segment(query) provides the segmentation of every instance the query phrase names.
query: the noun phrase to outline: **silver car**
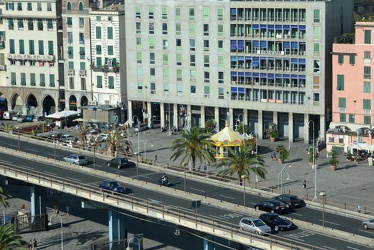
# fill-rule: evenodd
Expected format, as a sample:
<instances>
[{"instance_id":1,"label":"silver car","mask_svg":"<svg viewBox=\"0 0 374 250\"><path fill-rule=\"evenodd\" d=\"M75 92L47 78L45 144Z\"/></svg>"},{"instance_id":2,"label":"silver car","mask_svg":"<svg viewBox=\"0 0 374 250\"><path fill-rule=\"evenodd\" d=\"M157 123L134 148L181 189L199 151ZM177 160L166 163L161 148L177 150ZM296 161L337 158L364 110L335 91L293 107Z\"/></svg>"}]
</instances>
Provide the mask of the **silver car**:
<instances>
[{"instance_id":1,"label":"silver car","mask_svg":"<svg viewBox=\"0 0 374 250\"><path fill-rule=\"evenodd\" d=\"M370 229L368 228L374 229L374 219L369 219L371 220L366 220L362 222L362 224L365 229Z\"/></svg>"},{"instance_id":2,"label":"silver car","mask_svg":"<svg viewBox=\"0 0 374 250\"><path fill-rule=\"evenodd\" d=\"M270 232L272 231L270 227L265 224L262 220L254 217L245 217L247 218L242 218L239 224L240 229L261 235L268 234L272 233Z\"/></svg>"},{"instance_id":3,"label":"silver car","mask_svg":"<svg viewBox=\"0 0 374 250\"><path fill-rule=\"evenodd\" d=\"M63 158L64 161L70 163L77 165L84 165L88 164L88 161L86 157L82 155L69 155L71 156L67 156Z\"/></svg>"}]
</instances>

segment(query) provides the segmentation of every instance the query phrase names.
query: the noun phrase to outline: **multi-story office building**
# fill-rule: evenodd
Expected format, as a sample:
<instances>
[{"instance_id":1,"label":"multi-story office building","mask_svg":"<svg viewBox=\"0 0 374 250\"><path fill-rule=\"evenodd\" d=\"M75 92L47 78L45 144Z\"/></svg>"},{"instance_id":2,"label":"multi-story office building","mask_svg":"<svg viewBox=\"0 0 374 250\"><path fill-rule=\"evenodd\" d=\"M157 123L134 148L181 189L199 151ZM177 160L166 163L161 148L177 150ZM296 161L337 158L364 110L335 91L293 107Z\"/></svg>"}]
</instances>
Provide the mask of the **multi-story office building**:
<instances>
[{"instance_id":1,"label":"multi-story office building","mask_svg":"<svg viewBox=\"0 0 374 250\"><path fill-rule=\"evenodd\" d=\"M330 125L330 129L327 133L327 150L335 148L341 151L347 151L348 146L352 146L355 142L357 147L364 149L370 146L372 151L374 150L372 136L373 106L371 103L373 95L371 88L372 78L371 69L374 64L371 60L371 56L374 52L373 42L374 40L374 23L370 21L366 22L360 22L355 23L355 33L353 37L348 35L337 37L333 47L332 54L333 64L333 84L332 99L333 103L332 110L332 121Z\"/></svg>"},{"instance_id":2,"label":"multi-story office building","mask_svg":"<svg viewBox=\"0 0 374 250\"><path fill-rule=\"evenodd\" d=\"M59 80L62 79L62 64L58 64L61 54L62 36L62 32L58 32L61 26L58 21L61 14L61 2L49 0L47 1L34 1L30 2L24 1L4 1L2 16L4 30L2 34L6 37L5 50L5 56L6 76L5 81L1 81L0 90L2 96L6 97L8 101L8 108L21 113L31 112L37 114L54 113L60 107L60 84Z\"/></svg>"},{"instance_id":3,"label":"multi-story office building","mask_svg":"<svg viewBox=\"0 0 374 250\"><path fill-rule=\"evenodd\" d=\"M160 2L136 0L132 2L126 2L126 53L128 106L130 119L135 114L144 119L156 115L161 117L161 124L182 127L198 126L203 127L207 119L214 119L222 128L227 117L232 128L239 119L246 124L262 138L270 122L276 123L281 137L288 136L291 140L302 138L307 142L312 136L312 127L315 127L315 136L324 137L326 125L326 110L331 107L331 50L334 36L353 31L353 0L309 1L198 1L166 1Z\"/></svg>"}]
</instances>

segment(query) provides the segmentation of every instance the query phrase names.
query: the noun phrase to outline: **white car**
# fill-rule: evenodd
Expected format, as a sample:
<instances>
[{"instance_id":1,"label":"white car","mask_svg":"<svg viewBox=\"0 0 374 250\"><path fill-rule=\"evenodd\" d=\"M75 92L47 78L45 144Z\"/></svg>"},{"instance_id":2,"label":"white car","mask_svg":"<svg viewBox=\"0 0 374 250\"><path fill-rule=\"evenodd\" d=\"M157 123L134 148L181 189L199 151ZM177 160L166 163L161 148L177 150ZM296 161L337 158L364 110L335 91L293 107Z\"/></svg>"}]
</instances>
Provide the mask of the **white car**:
<instances>
[{"instance_id":1,"label":"white car","mask_svg":"<svg viewBox=\"0 0 374 250\"><path fill-rule=\"evenodd\" d=\"M239 225L240 229L261 235L268 234L270 234L272 230L271 229L271 228L264 223L261 219L253 217L245 217L244 219L243 217L239 223Z\"/></svg>"},{"instance_id":2,"label":"white car","mask_svg":"<svg viewBox=\"0 0 374 250\"><path fill-rule=\"evenodd\" d=\"M69 155L71 156L67 156L63 158L64 161L70 163L77 165L87 165L88 163L88 161L86 157L82 155Z\"/></svg>"},{"instance_id":3,"label":"white car","mask_svg":"<svg viewBox=\"0 0 374 250\"><path fill-rule=\"evenodd\" d=\"M373 229L374 229L374 219L368 219L370 220L366 220L362 222L362 224L365 229L370 229L368 228Z\"/></svg>"}]
</instances>

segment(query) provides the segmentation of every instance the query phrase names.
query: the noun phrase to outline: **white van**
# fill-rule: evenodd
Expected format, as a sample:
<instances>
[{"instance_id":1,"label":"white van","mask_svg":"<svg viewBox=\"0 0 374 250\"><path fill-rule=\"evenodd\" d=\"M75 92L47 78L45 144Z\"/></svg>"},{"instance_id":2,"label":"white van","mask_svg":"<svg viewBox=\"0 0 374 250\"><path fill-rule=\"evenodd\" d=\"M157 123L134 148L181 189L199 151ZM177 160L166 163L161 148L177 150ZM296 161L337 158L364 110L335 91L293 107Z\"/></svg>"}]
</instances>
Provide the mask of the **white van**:
<instances>
[{"instance_id":1,"label":"white van","mask_svg":"<svg viewBox=\"0 0 374 250\"><path fill-rule=\"evenodd\" d=\"M3 115L3 119L8 120L12 120L13 117L16 113L13 111L5 111Z\"/></svg>"}]
</instances>

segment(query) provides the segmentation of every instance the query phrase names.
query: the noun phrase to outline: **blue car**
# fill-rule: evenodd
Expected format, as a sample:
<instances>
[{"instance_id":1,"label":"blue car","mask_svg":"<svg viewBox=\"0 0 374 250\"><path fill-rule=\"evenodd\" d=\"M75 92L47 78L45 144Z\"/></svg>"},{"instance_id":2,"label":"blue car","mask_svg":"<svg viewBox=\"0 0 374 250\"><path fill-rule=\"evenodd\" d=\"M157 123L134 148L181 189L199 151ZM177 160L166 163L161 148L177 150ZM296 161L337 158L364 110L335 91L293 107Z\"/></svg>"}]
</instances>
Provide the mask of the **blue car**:
<instances>
[{"instance_id":1,"label":"blue car","mask_svg":"<svg viewBox=\"0 0 374 250\"><path fill-rule=\"evenodd\" d=\"M124 187L116 181L114 180L103 180L99 185L100 188L108 190L115 192L121 193L125 193L126 191L125 187Z\"/></svg>"}]
</instances>

